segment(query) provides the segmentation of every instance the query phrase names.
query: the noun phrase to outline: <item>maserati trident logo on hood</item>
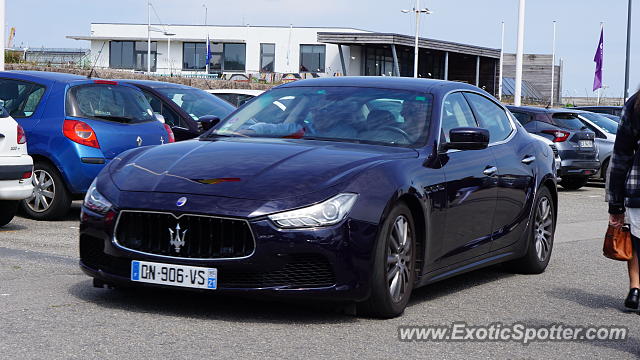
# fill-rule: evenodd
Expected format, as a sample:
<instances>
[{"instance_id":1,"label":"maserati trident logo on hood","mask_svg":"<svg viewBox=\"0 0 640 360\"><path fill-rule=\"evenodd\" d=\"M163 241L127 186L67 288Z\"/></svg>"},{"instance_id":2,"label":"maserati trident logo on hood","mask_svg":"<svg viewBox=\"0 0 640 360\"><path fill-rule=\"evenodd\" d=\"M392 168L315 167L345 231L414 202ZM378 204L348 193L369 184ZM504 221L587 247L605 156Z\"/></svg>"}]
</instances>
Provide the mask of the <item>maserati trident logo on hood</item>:
<instances>
[{"instance_id":1,"label":"maserati trident logo on hood","mask_svg":"<svg viewBox=\"0 0 640 360\"><path fill-rule=\"evenodd\" d=\"M170 228L168 229L170 234L169 239L170 237L170 242L169 242L171 246L174 246L176 254L180 252L181 247L185 245L185 237L188 230L188 229L181 231L180 225L179 222L176 226L175 231Z\"/></svg>"}]
</instances>

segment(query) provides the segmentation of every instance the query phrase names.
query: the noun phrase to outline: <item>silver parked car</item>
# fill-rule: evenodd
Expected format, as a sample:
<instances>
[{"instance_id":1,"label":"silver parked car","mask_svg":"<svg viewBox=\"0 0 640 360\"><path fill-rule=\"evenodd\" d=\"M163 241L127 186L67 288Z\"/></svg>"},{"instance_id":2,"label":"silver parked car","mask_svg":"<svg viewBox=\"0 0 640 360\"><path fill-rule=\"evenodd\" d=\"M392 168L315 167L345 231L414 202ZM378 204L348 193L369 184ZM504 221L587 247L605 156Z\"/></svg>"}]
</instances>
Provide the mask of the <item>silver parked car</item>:
<instances>
[{"instance_id":1,"label":"silver parked car","mask_svg":"<svg viewBox=\"0 0 640 360\"><path fill-rule=\"evenodd\" d=\"M600 170L593 176L605 180L616 137L618 126L617 122L601 114L589 112L579 112L578 114L579 118L589 129L595 133L595 144L599 151L598 159L600 163Z\"/></svg>"},{"instance_id":2,"label":"silver parked car","mask_svg":"<svg viewBox=\"0 0 640 360\"><path fill-rule=\"evenodd\" d=\"M554 169L559 182L559 170L561 166L561 160L558 149L554 143L554 142L542 136L530 133L529 136L530 135L536 139L548 145L552 149L554 156Z\"/></svg>"}]
</instances>

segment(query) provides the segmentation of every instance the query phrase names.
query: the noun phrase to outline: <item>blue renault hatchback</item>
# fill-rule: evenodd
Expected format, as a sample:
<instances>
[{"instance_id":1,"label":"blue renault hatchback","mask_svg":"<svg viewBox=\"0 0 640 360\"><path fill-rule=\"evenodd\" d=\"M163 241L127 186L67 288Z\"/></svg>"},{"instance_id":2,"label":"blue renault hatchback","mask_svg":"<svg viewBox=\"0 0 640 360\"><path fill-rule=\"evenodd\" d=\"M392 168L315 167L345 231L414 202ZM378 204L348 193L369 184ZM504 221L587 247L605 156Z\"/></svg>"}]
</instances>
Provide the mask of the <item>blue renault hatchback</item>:
<instances>
[{"instance_id":1,"label":"blue renault hatchback","mask_svg":"<svg viewBox=\"0 0 640 360\"><path fill-rule=\"evenodd\" d=\"M98 172L112 159L124 150L147 145L155 145L173 141L173 135L167 127L157 119L144 95L135 87L113 81L94 79L70 74L29 71L0 72L0 99L9 113L24 129L28 140L28 152L34 159L34 195L22 203L23 210L34 219L47 220L58 218L66 214L73 199L81 199Z\"/></svg>"}]
</instances>

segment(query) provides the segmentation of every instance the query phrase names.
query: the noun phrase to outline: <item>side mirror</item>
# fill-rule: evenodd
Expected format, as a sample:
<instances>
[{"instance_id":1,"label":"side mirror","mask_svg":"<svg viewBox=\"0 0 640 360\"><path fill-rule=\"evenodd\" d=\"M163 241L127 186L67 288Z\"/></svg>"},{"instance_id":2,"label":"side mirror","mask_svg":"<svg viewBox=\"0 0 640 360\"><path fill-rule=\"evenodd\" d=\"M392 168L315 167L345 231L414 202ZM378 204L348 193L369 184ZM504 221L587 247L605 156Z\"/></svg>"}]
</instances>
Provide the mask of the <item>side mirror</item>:
<instances>
[{"instance_id":1,"label":"side mirror","mask_svg":"<svg viewBox=\"0 0 640 360\"><path fill-rule=\"evenodd\" d=\"M164 116L157 112L154 113L154 114L157 120L163 124L167 123L166 122Z\"/></svg>"},{"instance_id":2,"label":"side mirror","mask_svg":"<svg viewBox=\"0 0 640 360\"><path fill-rule=\"evenodd\" d=\"M449 149L466 150L479 150L487 148L489 143L490 135L487 129L472 127L462 127L456 128L450 130L448 143L443 144L445 150Z\"/></svg>"},{"instance_id":3,"label":"side mirror","mask_svg":"<svg viewBox=\"0 0 640 360\"><path fill-rule=\"evenodd\" d=\"M198 122L202 131L203 132L207 131L215 126L220 122L220 118L216 116L212 115L209 115L198 118Z\"/></svg>"}]
</instances>

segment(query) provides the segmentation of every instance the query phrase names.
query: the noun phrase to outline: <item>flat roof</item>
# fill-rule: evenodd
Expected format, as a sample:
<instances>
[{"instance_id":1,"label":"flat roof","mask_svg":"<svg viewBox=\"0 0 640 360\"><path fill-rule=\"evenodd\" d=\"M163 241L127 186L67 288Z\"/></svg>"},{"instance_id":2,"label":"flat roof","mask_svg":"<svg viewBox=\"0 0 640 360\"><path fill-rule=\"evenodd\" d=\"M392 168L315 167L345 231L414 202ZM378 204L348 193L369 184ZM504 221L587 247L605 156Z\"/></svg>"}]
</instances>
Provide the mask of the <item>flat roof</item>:
<instances>
[{"instance_id":1,"label":"flat roof","mask_svg":"<svg viewBox=\"0 0 640 360\"><path fill-rule=\"evenodd\" d=\"M200 24L153 24L152 22L151 26L169 26L173 27L177 26L186 27L238 27L247 28L245 27L254 28L292 28L315 29L348 29L358 31L371 32L368 30L360 29L351 27L323 26L305 26L283 25L254 25L250 24L240 25L228 25L206 24L208 25ZM96 22L92 22L91 25L138 25L147 26L147 23L122 23Z\"/></svg>"},{"instance_id":2,"label":"flat roof","mask_svg":"<svg viewBox=\"0 0 640 360\"><path fill-rule=\"evenodd\" d=\"M129 36L125 37L111 36L86 36L78 35L80 36L71 35L65 37L67 38L77 40L85 40L92 41L90 40L101 41L146 41L149 39L146 36L142 37L133 37ZM171 41L190 42L204 42L206 38L186 38L170 37ZM245 43L245 40L233 39L222 39L210 38L210 41L217 43ZM165 36L162 37L152 36L150 41L168 41L169 37Z\"/></svg>"},{"instance_id":3,"label":"flat roof","mask_svg":"<svg viewBox=\"0 0 640 360\"><path fill-rule=\"evenodd\" d=\"M318 32L318 42L340 45L365 45L369 44L392 45L397 45L414 47L416 37L412 36L392 33L361 33L327 32ZM419 38L419 48L443 51L500 59L500 49L496 49L463 44L452 42L423 38Z\"/></svg>"}]
</instances>

